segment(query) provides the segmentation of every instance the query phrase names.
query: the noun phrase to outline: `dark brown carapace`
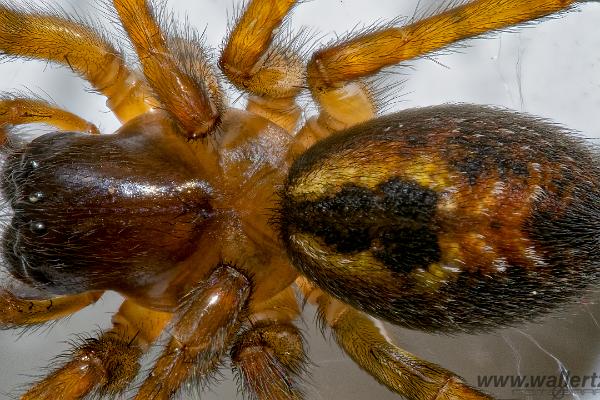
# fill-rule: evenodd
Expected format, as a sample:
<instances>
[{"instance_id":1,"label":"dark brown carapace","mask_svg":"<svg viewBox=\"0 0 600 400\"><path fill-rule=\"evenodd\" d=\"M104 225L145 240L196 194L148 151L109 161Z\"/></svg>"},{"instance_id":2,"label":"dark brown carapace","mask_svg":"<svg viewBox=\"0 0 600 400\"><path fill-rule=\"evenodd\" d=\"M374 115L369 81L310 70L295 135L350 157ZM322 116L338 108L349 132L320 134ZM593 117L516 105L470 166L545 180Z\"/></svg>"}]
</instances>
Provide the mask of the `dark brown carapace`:
<instances>
[{"instance_id":1,"label":"dark brown carapace","mask_svg":"<svg viewBox=\"0 0 600 400\"><path fill-rule=\"evenodd\" d=\"M67 17L21 10L0 3L0 49L7 55L45 59L69 65L108 98L108 105L124 124L114 135L98 135L95 126L44 101L13 96L0 101L0 127L43 121L60 129L20 145L8 144L0 183L11 215L1 240L5 268L19 284L37 292L37 297L26 296L11 284L0 291L0 327L30 326L67 316L96 301L104 291L116 291L125 297L110 329L78 345L66 361L22 395L22 399L79 399L91 395L115 396L129 389L139 372L139 359L163 334L164 350L136 390L135 399L169 399L189 382L200 387L228 356L246 394L263 400L304 398L300 385L305 358L300 331L292 324L299 314L298 294L317 305L321 318L350 357L383 384L408 399L489 399L448 370L420 359L390 343L371 317L430 332L475 332L529 320L583 294L588 283L600 278L600 165L595 150L564 129L533 117L484 106L450 105L408 110L380 118L368 77L388 66L403 62L470 37L565 10L572 1L509 1L475 0L402 27L387 27L356 35L317 51L306 64L294 43L277 42L273 36L297 1L251 0L228 36L217 65L226 78L249 95L247 110L229 108L210 60L190 28L182 34L165 28L147 0L113 0L114 9L141 63L141 73L130 70L112 44L94 29ZM307 86L320 112L303 123L296 97Z\"/></svg>"}]
</instances>

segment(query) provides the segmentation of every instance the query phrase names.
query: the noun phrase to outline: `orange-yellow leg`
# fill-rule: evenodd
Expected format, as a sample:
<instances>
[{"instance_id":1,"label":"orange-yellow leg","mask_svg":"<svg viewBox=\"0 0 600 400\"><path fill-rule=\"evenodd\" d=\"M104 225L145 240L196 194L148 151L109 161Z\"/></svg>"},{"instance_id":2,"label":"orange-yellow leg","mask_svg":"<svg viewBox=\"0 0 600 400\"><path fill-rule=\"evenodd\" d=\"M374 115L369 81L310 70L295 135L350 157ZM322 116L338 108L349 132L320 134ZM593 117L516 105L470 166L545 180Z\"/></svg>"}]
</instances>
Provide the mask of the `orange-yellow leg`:
<instances>
[{"instance_id":1,"label":"orange-yellow leg","mask_svg":"<svg viewBox=\"0 0 600 400\"><path fill-rule=\"evenodd\" d=\"M299 278L296 282L309 302L317 305L320 318L331 330L338 344L359 366L388 388L409 400L492 400L490 396L480 392L469 386L460 378L451 372L401 349L389 342L380 330L368 316L315 288L304 278Z\"/></svg>"},{"instance_id":2,"label":"orange-yellow leg","mask_svg":"<svg viewBox=\"0 0 600 400\"><path fill-rule=\"evenodd\" d=\"M333 89L353 80L372 75L385 67L418 57L462 40L488 32L539 18L563 10L573 4L576 0L503 0L475 0L403 27L385 29L366 34L318 51L314 54L308 66L308 82L313 93Z\"/></svg>"},{"instance_id":3,"label":"orange-yellow leg","mask_svg":"<svg viewBox=\"0 0 600 400\"><path fill-rule=\"evenodd\" d=\"M299 331L291 322L300 314L294 291L291 287L279 294L255 311L249 318L251 324L236 340L231 351L231 357L235 371L239 377L242 384L242 390L251 398L269 400L298 400L304 398L297 384L301 379L300 374L304 371L305 359L302 337Z\"/></svg>"},{"instance_id":4,"label":"orange-yellow leg","mask_svg":"<svg viewBox=\"0 0 600 400\"><path fill-rule=\"evenodd\" d=\"M163 106L180 126L183 134L190 138L204 137L214 131L219 124L222 108L221 91L209 67L197 58L203 56L199 44L182 41L175 38L168 38L160 26L148 0L112 0L123 25L136 50L143 68L143 72L152 88L159 98ZM198 61L204 66L197 70Z\"/></svg>"},{"instance_id":5,"label":"orange-yellow leg","mask_svg":"<svg viewBox=\"0 0 600 400\"><path fill-rule=\"evenodd\" d=\"M125 301L118 312L113 318L113 326L111 330L104 332L97 338L86 339L74 349L65 364L60 367L30 389L23 396L21 400L51 400L55 399L68 400L82 399L91 394L96 394L100 396L115 396L128 387L139 371L139 358L159 335L173 315L169 313L153 311L139 306L130 301Z\"/></svg>"},{"instance_id":6,"label":"orange-yellow leg","mask_svg":"<svg viewBox=\"0 0 600 400\"><path fill-rule=\"evenodd\" d=\"M307 81L313 97L320 107L321 113L318 118L310 119L298 137L294 152L297 153L331 132L345 128L372 118L375 112L375 108L368 91L359 79L374 75L383 68L419 57L462 40L488 32L539 18L565 9L574 3L574 0L533 0L529 1L517 0L473 0L463 5L403 27L383 29L364 34L318 51L312 57L307 67Z\"/></svg>"},{"instance_id":7,"label":"orange-yellow leg","mask_svg":"<svg viewBox=\"0 0 600 400\"><path fill-rule=\"evenodd\" d=\"M52 125L61 130L70 131L86 132L92 134L99 134L98 128L93 124L73 114L41 100L26 98L15 98L11 99L0 100L0 126L25 124L34 123L42 123Z\"/></svg>"},{"instance_id":8,"label":"orange-yellow leg","mask_svg":"<svg viewBox=\"0 0 600 400\"><path fill-rule=\"evenodd\" d=\"M49 299L28 299L19 297L7 290L0 290L0 329L12 328L29 325L39 324L65 317L74 313L96 302L101 296L103 292L88 292L76 295L64 296L60 296Z\"/></svg>"},{"instance_id":9,"label":"orange-yellow leg","mask_svg":"<svg viewBox=\"0 0 600 400\"><path fill-rule=\"evenodd\" d=\"M253 0L248 5L231 32L219 61L219 66L223 72L236 87L251 94L248 103L248 110L272 120L290 132L294 131L300 115L300 110L295 102L295 97L304 85L303 62L290 44L272 46L275 31L280 27L285 17L298 1L294 0Z\"/></svg>"},{"instance_id":10,"label":"orange-yellow leg","mask_svg":"<svg viewBox=\"0 0 600 400\"><path fill-rule=\"evenodd\" d=\"M0 51L8 55L53 61L67 66L90 82L93 87L108 98L107 104L120 120L124 122L157 106L157 101L152 98L144 82L126 67L122 55L97 32L81 23L51 15L44 15L40 13L27 13L5 5L0 5Z\"/></svg>"},{"instance_id":11,"label":"orange-yellow leg","mask_svg":"<svg viewBox=\"0 0 600 400\"><path fill-rule=\"evenodd\" d=\"M250 281L230 265L221 264L213 272L206 282L190 293L174 315L173 322L168 329L171 338L150 374L141 386L135 400L145 400L149 399L162 400L170 399L188 378L202 378L213 372L224 355L238 329L242 311L246 304L250 291Z\"/></svg>"}]
</instances>

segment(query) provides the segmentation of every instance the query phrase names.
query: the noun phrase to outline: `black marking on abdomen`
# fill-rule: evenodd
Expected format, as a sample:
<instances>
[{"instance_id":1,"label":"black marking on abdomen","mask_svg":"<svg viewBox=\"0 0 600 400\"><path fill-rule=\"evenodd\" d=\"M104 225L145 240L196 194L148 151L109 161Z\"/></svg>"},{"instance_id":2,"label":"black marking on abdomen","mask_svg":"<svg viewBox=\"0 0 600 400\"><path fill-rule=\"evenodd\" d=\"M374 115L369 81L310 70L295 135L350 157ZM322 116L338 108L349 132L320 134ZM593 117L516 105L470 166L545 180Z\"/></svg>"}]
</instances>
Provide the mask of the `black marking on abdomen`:
<instances>
[{"instance_id":1,"label":"black marking on abdomen","mask_svg":"<svg viewBox=\"0 0 600 400\"><path fill-rule=\"evenodd\" d=\"M350 184L345 186L334 195L317 200L286 204L284 208L283 224L289 229L312 234L320 238L338 253L349 254L371 249L374 256L394 272L408 272L416 268L422 268L440 259L440 250L437 239L434 215L438 198L437 193L412 181L393 178L371 189Z\"/></svg>"}]
</instances>

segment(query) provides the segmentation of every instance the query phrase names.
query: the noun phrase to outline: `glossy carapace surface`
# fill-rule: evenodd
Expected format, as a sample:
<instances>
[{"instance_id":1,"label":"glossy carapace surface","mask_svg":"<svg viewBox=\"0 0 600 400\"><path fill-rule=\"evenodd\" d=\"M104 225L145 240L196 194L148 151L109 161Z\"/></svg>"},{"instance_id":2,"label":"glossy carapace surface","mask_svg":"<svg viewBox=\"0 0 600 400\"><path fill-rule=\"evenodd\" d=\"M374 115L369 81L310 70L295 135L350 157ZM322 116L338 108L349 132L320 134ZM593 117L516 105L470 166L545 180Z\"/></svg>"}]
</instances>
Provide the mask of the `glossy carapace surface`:
<instances>
[{"instance_id":1,"label":"glossy carapace surface","mask_svg":"<svg viewBox=\"0 0 600 400\"><path fill-rule=\"evenodd\" d=\"M50 133L21 146L8 147L0 178L3 200L1 251L9 283L0 285L0 329L29 326L66 317L97 301L104 291L118 291L124 299L109 328L75 343L72 351L22 394L21 400L75 400L90 398L172 399L188 389L201 390L225 362L234 369L242 397L262 399L301 400L313 395L302 376L307 363L301 330L294 326L304 301L312 304L340 347L367 373L405 399L491 400L489 395L463 381L459 376L396 346L381 328L378 318L429 331L475 331L529 319L581 293L598 278L599 166L595 151L569 133L535 118L483 107L463 105L428 108L379 117L393 103L394 91L376 76L381 70L450 49L464 40L562 13L582 2L573 0L449 0L433 10L413 10L409 18L365 25L321 47L304 31L294 34L285 23L301 0L248 0L233 13L237 16L216 55L202 43L203 34L177 18L158 0L114 0L101 3L111 29L62 12L45 0L33 2L0 1L0 51L2 57L33 59L65 65L107 98L106 104L123 126L113 135L93 136L100 131L91 123L39 97L18 93L0 95L0 141L13 138L12 126L41 122L68 133ZM149 371L141 367L143 358L157 343L162 349ZM246 97L245 110L222 89L231 83Z\"/></svg>"},{"instance_id":2,"label":"glossy carapace surface","mask_svg":"<svg viewBox=\"0 0 600 400\"><path fill-rule=\"evenodd\" d=\"M152 307L171 309L194 282L203 278L221 258L238 263L255 275L269 274L276 266L281 272L281 280L263 280L265 285L258 285L258 295L270 296L289 284L295 275L281 250L274 250L275 234L268 223L269 213L259 207L275 200L275 182L282 182L282 155L272 156L270 151L280 151L288 135L263 119L243 112L234 112L234 118L225 118L222 135L211 142L191 144L178 135L169 120L146 116L133 121L113 135L96 135L68 132L46 134L11 152L3 175L3 189L14 213L3 239L3 252L14 275L31 285L57 293L78 293L89 290L115 289ZM259 139L253 140L256 131L264 133Z\"/></svg>"},{"instance_id":3,"label":"glossy carapace surface","mask_svg":"<svg viewBox=\"0 0 600 400\"><path fill-rule=\"evenodd\" d=\"M553 308L557 302L575 294L600 275L600 174L595 153L581 140L553 125L535 118L495 109L468 105L450 105L404 111L357 126L317 144L299 158L291 169L282 200L282 237L295 265L322 288L363 310L396 323L420 329L451 331L484 328L514 322Z\"/></svg>"},{"instance_id":4,"label":"glossy carapace surface","mask_svg":"<svg viewBox=\"0 0 600 400\"><path fill-rule=\"evenodd\" d=\"M4 253L16 274L34 284L41 284L56 292L70 293L83 290L100 289L128 280L146 280L168 269L194 252L198 238L215 212L209 201L212 189L204 178L205 173L184 141L165 134L165 127L155 124L132 126L126 131L113 135L91 135L83 133L59 132L41 136L22 149L13 153L8 160L3 185L14 212L11 224L4 237Z\"/></svg>"}]
</instances>

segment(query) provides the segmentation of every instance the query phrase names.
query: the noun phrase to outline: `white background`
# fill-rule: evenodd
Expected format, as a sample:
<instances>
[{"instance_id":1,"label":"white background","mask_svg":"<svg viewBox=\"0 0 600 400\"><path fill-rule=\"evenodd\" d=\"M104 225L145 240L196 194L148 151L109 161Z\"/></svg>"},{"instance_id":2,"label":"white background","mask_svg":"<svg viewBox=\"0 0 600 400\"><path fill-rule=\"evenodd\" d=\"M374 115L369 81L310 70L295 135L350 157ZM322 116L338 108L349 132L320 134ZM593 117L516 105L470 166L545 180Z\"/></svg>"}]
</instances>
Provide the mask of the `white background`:
<instances>
[{"instance_id":1,"label":"white background","mask_svg":"<svg viewBox=\"0 0 600 400\"><path fill-rule=\"evenodd\" d=\"M600 29L600 4L588 4L578 7L580 11L509 33L469 42L469 46L451 54L412 62L410 68L401 69L395 80L407 80L397 91L396 109L452 102L464 102L499 105L545 117L592 137L600 137ZM574 374L585 375L600 371L600 306L596 305L598 296L590 295L567 311L547 318L544 322L479 336L462 335L457 337L434 336L392 328L397 343L411 351L458 373L475 385L477 375L495 374L557 375L559 361ZM0 399L7 398L14 388L32 379L26 375L37 375L52 358L68 348L64 342L77 333L88 332L108 326L111 314L118 306L118 296L106 296L96 306L59 323L51 329L21 336L15 331L0 332ZM85 91L85 83L64 69L37 62L0 64L0 90L26 89L49 96L60 105L96 123L105 132L112 132L119 125L106 108L102 97ZM307 310L304 323L310 355L314 364L307 393L308 399L393 399L398 398L366 375L315 330L312 312ZM293 25L314 27L328 38L349 30L357 24L413 15L418 1L374 0L313 0L299 6L293 15ZM187 14L192 24L202 30L208 25L206 33L210 45L219 47L233 2L216 0L171 0L167 5L182 15ZM60 4L68 10L75 8L84 15L98 15L98 4L92 0L46 0L51 4ZM201 398L235 398L236 390L226 372L226 379ZM528 397L497 388L494 392L500 398L552 398L550 393ZM596 397L589 393L579 398L600 398L600 391ZM562 398L573 398L567 392ZM421 0L422 7L429 3Z\"/></svg>"}]
</instances>

